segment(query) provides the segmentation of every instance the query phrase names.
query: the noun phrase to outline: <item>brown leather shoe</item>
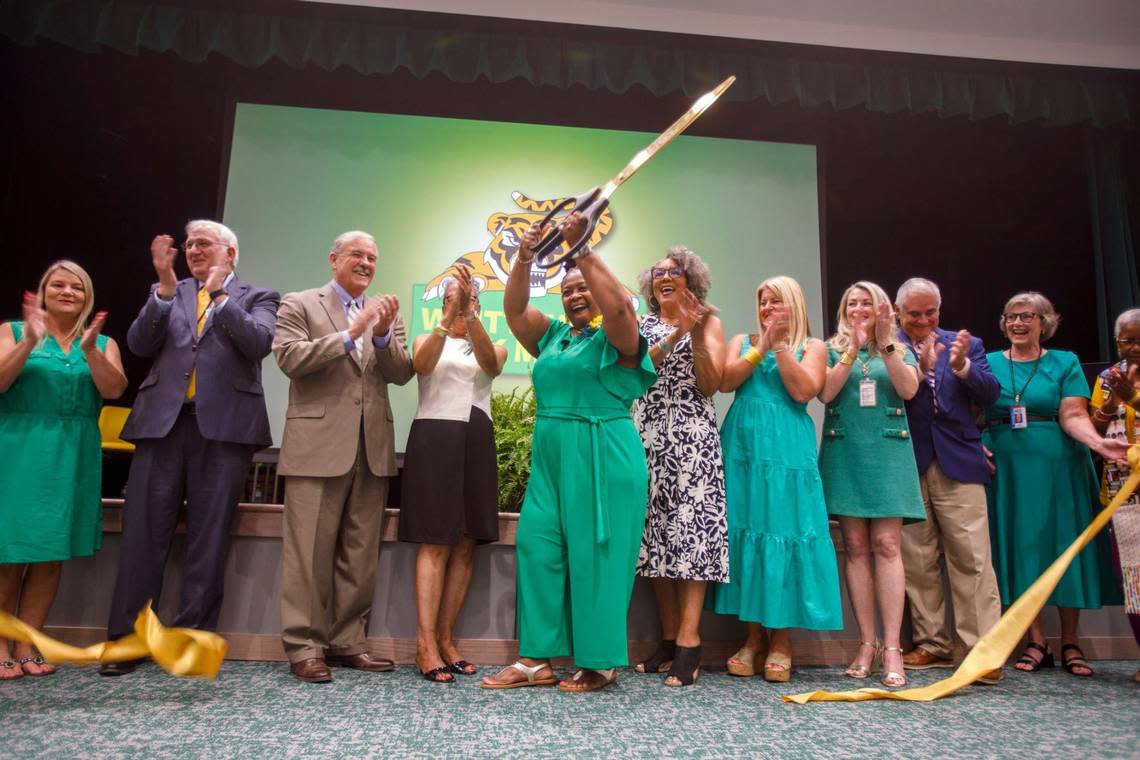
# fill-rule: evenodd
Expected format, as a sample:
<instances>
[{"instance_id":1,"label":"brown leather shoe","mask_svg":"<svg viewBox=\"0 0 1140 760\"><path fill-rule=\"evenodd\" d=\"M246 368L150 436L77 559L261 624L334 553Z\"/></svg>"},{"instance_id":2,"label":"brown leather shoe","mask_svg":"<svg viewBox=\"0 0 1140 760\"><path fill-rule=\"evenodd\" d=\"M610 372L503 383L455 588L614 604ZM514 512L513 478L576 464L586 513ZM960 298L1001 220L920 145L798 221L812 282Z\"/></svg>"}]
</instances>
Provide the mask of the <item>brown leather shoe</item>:
<instances>
[{"instance_id":1,"label":"brown leather shoe","mask_svg":"<svg viewBox=\"0 0 1140 760\"><path fill-rule=\"evenodd\" d=\"M988 685L994 685L1000 682L1004 676L1004 672L1003 668L997 668L982 674L979 678L977 682Z\"/></svg>"},{"instance_id":2,"label":"brown leather shoe","mask_svg":"<svg viewBox=\"0 0 1140 760\"><path fill-rule=\"evenodd\" d=\"M296 662L291 664L291 671L294 677L302 681L309 683L326 683L332 680L331 672L323 659L317 658L311 658Z\"/></svg>"},{"instance_id":3,"label":"brown leather shoe","mask_svg":"<svg viewBox=\"0 0 1140 760\"><path fill-rule=\"evenodd\" d=\"M955 667L953 660L948 658L942 658L935 655L920 646L917 646L903 655L903 664L905 669L914 670L922 670L940 668L947 669L951 669Z\"/></svg>"},{"instance_id":4,"label":"brown leather shoe","mask_svg":"<svg viewBox=\"0 0 1140 760\"><path fill-rule=\"evenodd\" d=\"M350 655L327 655L326 659L329 665L333 666L346 667L369 672L388 672L394 670L394 661L376 657L367 652Z\"/></svg>"}]
</instances>

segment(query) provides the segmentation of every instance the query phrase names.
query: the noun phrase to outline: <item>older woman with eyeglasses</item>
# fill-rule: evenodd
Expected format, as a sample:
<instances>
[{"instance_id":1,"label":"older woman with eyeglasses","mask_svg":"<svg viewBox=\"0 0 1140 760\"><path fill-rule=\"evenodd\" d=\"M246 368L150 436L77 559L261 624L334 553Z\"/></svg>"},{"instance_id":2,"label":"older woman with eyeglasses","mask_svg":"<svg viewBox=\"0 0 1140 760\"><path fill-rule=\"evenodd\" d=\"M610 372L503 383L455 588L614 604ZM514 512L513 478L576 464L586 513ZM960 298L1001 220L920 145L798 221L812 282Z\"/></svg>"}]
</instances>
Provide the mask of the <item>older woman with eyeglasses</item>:
<instances>
[{"instance_id":1,"label":"older woman with eyeglasses","mask_svg":"<svg viewBox=\"0 0 1140 760\"><path fill-rule=\"evenodd\" d=\"M1132 444L1137 443L1136 417L1140 404L1140 309L1134 308L1121 313L1115 322L1115 340L1120 361L1102 372L1097 378L1091 398L1092 422L1098 434ZM1124 591L1125 611L1136 640L1140 645L1140 495L1133 494L1112 518L1108 531L1113 557L1113 570ZM1127 463L1106 461L1101 483L1100 502L1106 507L1131 473ZM1140 683L1140 669L1134 675L1134 680Z\"/></svg>"},{"instance_id":2,"label":"older woman with eyeglasses","mask_svg":"<svg viewBox=\"0 0 1140 760\"><path fill-rule=\"evenodd\" d=\"M64 260L51 264L39 282L38 293L24 295L23 320L0 324L0 484L4 490L0 508L0 608L41 629L57 592L63 559L92 555L100 548L102 535L100 434L97 421L104 399L118 398L128 385L116 343L101 333L107 314L100 311L92 320L94 293L90 275L77 263ZM10 649L8 640L0 639L0 680L47 675L55 671L30 644L18 642Z\"/></svg>"},{"instance_id":3,"label":"older woman with eyeglasses","mask_svg":"<svg viewBox=\"0 0 1140 760\"><path fill-rule=\"evenodd\" d=\"M1060 319L1051 302L1038 292L1021 292L1009 299L1002 312L999 325L1009 341L1009 349L986 355L1001 388L998 400L986 410L983 440L995 474L987 489L993 561L1003 604L1012 604L1089 524L1098 489L1089 449L1114 462L1125 457L1127 442L1101 438L1088 416L1089 388L1075 353L1042 347L1055 333ZM1063 666L1070 674L1087 677L1093 674L1078 644L1079 609L1098 609L1113 592L1104 575L1110 572L1095 543L1078 555L1046 603L1059 607ZM1040 616L1030 625L1028 645L1014 667L1027 673L1054 665L1054 655L1045 639Z\"/></svg>"},{"instance_id":4,"label":"older woman with eyeglasses","mask_svg":"<svg viewBox=\"0 0 1140 760\"><path fill-rule=\"evenodd\" d=\"M637 565L637 574L652 579L662 630L662 640L655 654L635 668L639 673L668 671L665 686L690 686L699 674L701 644L699 625L708 582L724 583L730 580L724 474L720 439L712 397L719 387L724 363L723 328L706 300L711 283L708 267L695 253L683 246L673 246L667 256L639 275L639 286L651 312L641 320L641 330L651 346L649 355L657 369L658 379L633 406L633 417L645 448L649 478L648 514Z\"/></svg>"}]
</instances>

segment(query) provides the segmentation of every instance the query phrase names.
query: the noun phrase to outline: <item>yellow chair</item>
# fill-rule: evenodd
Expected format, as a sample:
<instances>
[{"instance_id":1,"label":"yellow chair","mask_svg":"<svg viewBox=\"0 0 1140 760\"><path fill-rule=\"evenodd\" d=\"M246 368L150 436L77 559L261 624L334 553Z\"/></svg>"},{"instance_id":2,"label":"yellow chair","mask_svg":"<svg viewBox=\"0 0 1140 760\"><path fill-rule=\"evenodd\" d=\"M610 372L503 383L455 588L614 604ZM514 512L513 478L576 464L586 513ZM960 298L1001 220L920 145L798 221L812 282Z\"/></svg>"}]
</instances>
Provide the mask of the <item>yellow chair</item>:
<instances>
[{"instance_id":1,"label":"yellow chair","mask_svg":"<svg viewBox=\"0 0 1140 760\"><path fill-rule=\"evenodd\" d=\"M134 452L135 445L121 439L120 435L131 409L126 407L110 406L104 406L101 411L98 422L102 440L102 450L109 450Z\"/></svg>"}]
</instances>

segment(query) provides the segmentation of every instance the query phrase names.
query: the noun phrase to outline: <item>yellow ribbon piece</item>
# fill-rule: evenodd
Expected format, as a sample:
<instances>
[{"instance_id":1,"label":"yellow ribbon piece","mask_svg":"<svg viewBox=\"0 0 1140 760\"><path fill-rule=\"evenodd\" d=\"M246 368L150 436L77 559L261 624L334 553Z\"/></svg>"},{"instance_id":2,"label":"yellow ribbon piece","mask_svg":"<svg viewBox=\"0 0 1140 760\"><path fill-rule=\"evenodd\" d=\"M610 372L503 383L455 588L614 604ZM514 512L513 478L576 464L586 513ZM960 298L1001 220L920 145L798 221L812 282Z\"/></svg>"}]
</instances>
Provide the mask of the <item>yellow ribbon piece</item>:
<instances>
[{"instance_id":1,"label":"yellow ribbon piece","mask_svg":"<svg viewBox=\"0 0 1140 760\"><path fill-rule=\"evenodd\" d=\"M168 628L163 626L148 602L136 619L133 633L116 640L83 647L69 645L52 638L7 613L0 611L0 637L34 644L46 660L54 664L78 664L120 662L149 656L165 670L175 676L194 676L214 679L218 674L227 650L227 643L222 637L212 632L183 628Z\"/></svg>"},{"instance_id":2,"label":"yellow ribbon piece","mask_svg":"<svg viewBox=\"0 0 1140 760\"><path fill-rule=\"evenodd\" d=\"M953 693L969 685L986 673L1003 666L1077 554L1102 530L1116 511L1132 494L1140 484L1140 443L1129 448L1128 459L1132 473L1111 503L1101 511L1080 535L1008 609L991 631L980 639L951 676L924 687L895 691L873 688L839 692L818 691L784 696L784 701L802 704L809 702L855 702L885 699L918 702L932 701Z\"/></svg>"}]
</instances>

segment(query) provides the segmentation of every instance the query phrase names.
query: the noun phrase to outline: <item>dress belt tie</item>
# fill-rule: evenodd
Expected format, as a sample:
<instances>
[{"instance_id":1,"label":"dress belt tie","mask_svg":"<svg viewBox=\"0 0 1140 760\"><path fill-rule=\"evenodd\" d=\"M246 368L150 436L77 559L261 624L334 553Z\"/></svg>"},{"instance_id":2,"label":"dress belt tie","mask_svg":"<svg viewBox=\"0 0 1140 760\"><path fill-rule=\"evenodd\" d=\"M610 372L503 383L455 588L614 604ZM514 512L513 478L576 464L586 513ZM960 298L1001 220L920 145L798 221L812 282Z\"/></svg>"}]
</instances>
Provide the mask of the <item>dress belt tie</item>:
<instances>
[{"instance_id":1,"label":"dress belt tie","mask_svg":"<svg viewBox=\"0 0 1140 760\"><path fill-rule=\"evenodd\" d=\"M605 545L609 539L607 511L604 507L600 479L599 427L602 423L630 419L628 412L610 412L599 415L584 414L567 410L545 410L537 412L536 417L541 418L577 421L589 424L593 488L594 494L595 524L595 544Z\"/></svg>"}]
</instances>

